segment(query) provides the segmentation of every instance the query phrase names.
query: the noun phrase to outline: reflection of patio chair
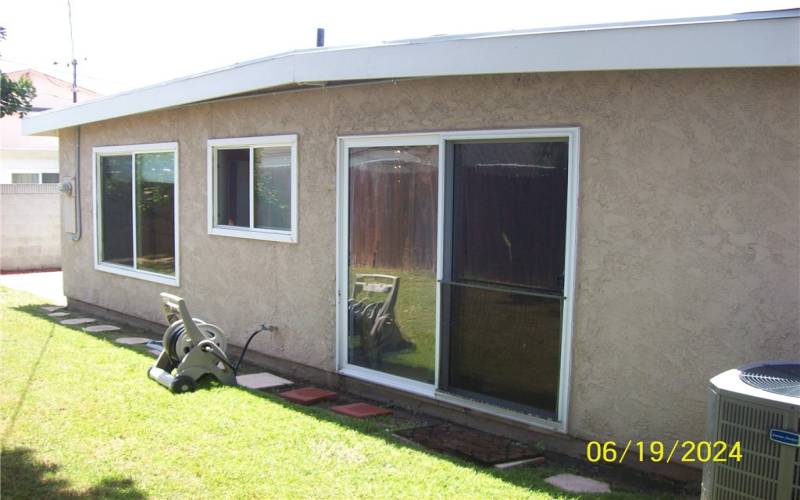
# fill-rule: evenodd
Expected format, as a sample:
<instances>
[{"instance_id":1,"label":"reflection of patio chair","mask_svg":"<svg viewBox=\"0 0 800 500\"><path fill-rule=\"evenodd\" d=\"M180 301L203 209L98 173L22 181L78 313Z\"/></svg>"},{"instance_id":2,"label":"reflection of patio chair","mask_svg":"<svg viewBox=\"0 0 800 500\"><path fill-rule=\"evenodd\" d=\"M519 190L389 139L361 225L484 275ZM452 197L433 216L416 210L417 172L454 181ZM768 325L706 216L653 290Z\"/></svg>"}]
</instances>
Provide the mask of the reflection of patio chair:
<instances>
[{"instance_id":1,"label":"reflection of patio chair","mask_svg":"<svg viewBox=\"0 0 800 500\"><path fill-rule=\"evenodd\" d=\"M399 277L389 275L373 274L356 274L352 297L347 305L350 313L350 334L360 337L362 349L372 367L378 364L383 352L405 348L413 345L403 338L395 322L394 309L397 300L399 287ZM374 294L384 294L383 301L370 301L369 297ZM362 299L356 299L360 294L367 294Z\"/></svg>"}]
</instances>

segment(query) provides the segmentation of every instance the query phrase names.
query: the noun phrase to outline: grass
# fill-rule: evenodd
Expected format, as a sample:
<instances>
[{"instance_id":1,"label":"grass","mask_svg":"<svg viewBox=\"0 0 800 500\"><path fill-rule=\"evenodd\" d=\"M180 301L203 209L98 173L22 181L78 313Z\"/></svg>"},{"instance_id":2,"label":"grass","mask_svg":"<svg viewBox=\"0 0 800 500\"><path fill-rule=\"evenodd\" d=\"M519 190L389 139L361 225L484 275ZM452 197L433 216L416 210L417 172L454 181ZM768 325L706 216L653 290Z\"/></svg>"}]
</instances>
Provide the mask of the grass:
<instances>
[{"instance_id":1,"label":"grass","mask_svg":"<svg viewBox=\"0 0 800 500\"><path fill-rule=\"evenodd\" d=\"M532 406L548 413L555 411L560 363L560 339L561 319L559 306L556 301L513 296L476 289L461 289L458 294L462 299L459 351L451 353L451 361L460 378L454 381L463 388L481 392L494 392L490 395ZM354 281L353 274L385 274L399 277L399 292L394 310L396 324L403 336L413 344L412 348L386 352L376 369L429 383L434 383L436 311L436 280L433 271L362 267L352 269L350 283ZM367 297L374 301L384 301L384 294L361 293L356 299ZM521 329L527 341L520 346ZM527 375L523 380L518 379L521 372ZM508 345L519 346L509 351Z\"/></svg>"},{"instance_id":2,"label":"grass","mask_svg":"<svg viewBox=\"0 0 800 500\"><path fill-rule=\"evenodd\" d=\"M352 270L351 283L353 282L352 274L361 273L385 274L399 277L399 292L394 310L396 324L405 338L414 344L414 348L388 353L383 356L384 370L430 383L434 381L436 310L436 279L432 271L418 271L391 269L357 268ZM374 297L375 300L384 300L384 295Z\"/></svg>"},{"instance_id":3,"label":"grass","mask_svg":"<svg viewBox=\"0 0 800 500\"><path fill-rule=\"evenodd\" d=\"M273 395L207 383L195 393L176 396L145 377L153 359L139 350L120 346L103 337L60 325L40 311L41 299L0 287L0 435L2 439L2 464L0 482L3 498L299 498L303 497L338 498L394 497L401 498L567 498L544 483L542 478L557 471L545 467L495 471L405 444L391 437L393 419L361 421L335 415L326 409L292 406ZM638 498L633 494L619 493L601 498Z\"/></svg>"}]
</instances>

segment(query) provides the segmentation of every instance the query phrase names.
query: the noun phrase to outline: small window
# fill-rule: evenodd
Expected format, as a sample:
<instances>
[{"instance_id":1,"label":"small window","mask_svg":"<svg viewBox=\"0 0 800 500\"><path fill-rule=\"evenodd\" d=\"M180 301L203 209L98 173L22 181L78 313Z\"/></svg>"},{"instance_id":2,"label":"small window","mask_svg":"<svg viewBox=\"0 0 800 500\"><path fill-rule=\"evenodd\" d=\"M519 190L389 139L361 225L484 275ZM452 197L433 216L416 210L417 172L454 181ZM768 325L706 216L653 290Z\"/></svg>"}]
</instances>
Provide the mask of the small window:
<instances>
[{"instance_id":1,"label":"small window","mask_svg":"<svg viewBox=\"0 0 800 500\"><path fill-rule=\"evenodd\" d=\"M208 140L209 154L209 234L286 242L297 242L297 222L296 135L250 138Z\"/></svg>"},{"instance_id":2,"label":"small window","mask_svg":"<svg viewBox=\"0 0 800 500\"><path fill-rule=\"evenodd\" d=\"M173 143L147 145L102 147L94 149L95 159L96 269L177 286L177 145Z\"/></svg>"},{"instance_id":3,"label":"small window","mask_svg":"<svg viewBox=\"0 0 800 500\"><path fill-rule=\"evenodd\" d=\"M57 173L42 173L41 176L41 182L44 183L58 183L60 179L59 178L59 174Z\"/></svg>"},{"instance_id":4,"label":"small window","mask_svg":"<svg viewBox=\"0 0 800 500\"><path fill-rule=\"evenodd\" d=\"M12 173L11 176L12 177L11 182L14 184L28 183L35 184L39 183L39 173Z\"/></svg>"}]
</instances>

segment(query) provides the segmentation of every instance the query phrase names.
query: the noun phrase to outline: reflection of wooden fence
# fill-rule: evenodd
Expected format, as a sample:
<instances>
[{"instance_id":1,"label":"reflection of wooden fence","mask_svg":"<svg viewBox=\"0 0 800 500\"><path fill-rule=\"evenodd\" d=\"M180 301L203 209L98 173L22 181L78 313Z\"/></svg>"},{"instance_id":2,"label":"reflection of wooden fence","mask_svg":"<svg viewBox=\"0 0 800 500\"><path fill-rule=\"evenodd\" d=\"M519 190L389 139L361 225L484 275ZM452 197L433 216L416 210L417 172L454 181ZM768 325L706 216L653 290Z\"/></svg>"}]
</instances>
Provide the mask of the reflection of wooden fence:
<instances>
[{"instance_id":1,"label":"reflection of wooden fence","mask_svg":"<svg viewBox=\"0 0 800 500\"><path fill-rule=\"evenodd\" d=\"M355 168L350 171L350 253L352 266L365 267L405 269L435 269L436 255L437 195L437 174L435 170L421 172L416 169L361 169Z\"/></svg>"},{"instance_id":2,"label":"reflection of wooden fence","mask_svg":"<svg viewBox=\"0 0 800 500\"><path fill-rule=\"evenodd\" d=\"M456 147L455 162L458 167L453 179L453 270L455 280L481 281L548 290L559 293L563 286L567 179L567 142L524 142L512 144L486 144ZM374 268L434 270L436 259L437 198L437 173L435 168L417 164L412 168L400 161L350 168L350 263L353 267Z\"/></svg>"},{"instance_id":3,"label":"reflection of wooden fence","mask_svg":"<svg viewBox=\"0 0 800 500\"><path fill-rule=\"evenodd\" d=\"M563 288L562 276L564 264L566 209L566 169L545 170L536 168L521 168L505 166L479 167L463 167L455 183L454 256L453 268L456 279L476 280L557 291Z\"/></svg>"},{"instance_id":4,"label":"reflection of wooden fence","mask_svg":"<svg viewBox=\"0 0 800 500\"><path fill-rule=\"evenodd\" d=\"M141 190L139 200L138 229L139 233L138 240L139 244L138 255L148 258L174 257L174 185L165 183L149 183Z\"/></svg>"}]
</instances>

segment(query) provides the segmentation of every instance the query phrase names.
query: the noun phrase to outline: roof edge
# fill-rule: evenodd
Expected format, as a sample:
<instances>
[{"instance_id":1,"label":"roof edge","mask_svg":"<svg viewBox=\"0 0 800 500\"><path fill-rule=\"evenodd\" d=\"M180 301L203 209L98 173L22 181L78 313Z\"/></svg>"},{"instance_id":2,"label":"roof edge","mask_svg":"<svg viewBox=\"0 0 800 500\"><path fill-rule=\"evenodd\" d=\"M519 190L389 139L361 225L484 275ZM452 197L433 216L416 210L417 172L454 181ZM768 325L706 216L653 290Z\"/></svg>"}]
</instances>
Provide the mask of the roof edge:
<instances>
[{"instance_id":1,"label":"roof edge","mask_svg":"<svg viewBox=\"0 0 800 500\"><path fill-rule=\"evenodd\" d=\"M22 122L23 133L53 135L59 129L288 85L317 82L510 73L581 71L789 66L800 66L800 9L696 18L488 33L396 41L370 46L338 47L287 52L100 98L27 117Z\"/></svg>"}]
</instances>

